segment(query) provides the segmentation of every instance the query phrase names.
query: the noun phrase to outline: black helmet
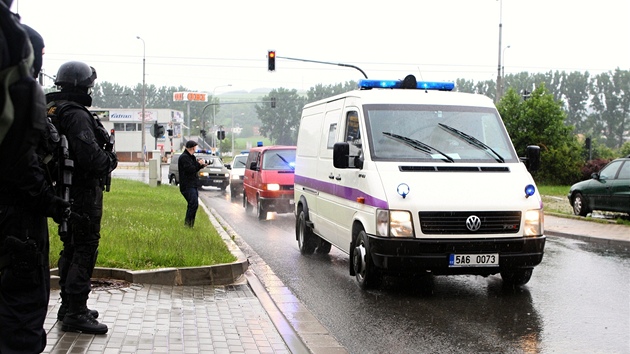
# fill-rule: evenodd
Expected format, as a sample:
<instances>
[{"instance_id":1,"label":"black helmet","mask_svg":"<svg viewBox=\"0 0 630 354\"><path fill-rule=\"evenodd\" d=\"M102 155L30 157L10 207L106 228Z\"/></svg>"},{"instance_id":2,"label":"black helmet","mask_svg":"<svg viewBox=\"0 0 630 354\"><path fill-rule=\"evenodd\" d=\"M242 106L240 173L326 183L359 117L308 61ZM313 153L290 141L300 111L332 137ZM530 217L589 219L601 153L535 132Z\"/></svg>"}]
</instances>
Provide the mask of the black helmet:
<instances>
[{"instance_id":1,"label":"black helmet","mask_svg":"<svg viewBox=\"0 0 630 354\"><path fill-rule=\"evenodd\" d=\"M55 85L63 87L69 86L82 87L88 88L93 87L95 79L97 78L96 72L94 68L82 62L73 61L62 64L58 71L55 81Z\"/></svg>"}]
</instances>

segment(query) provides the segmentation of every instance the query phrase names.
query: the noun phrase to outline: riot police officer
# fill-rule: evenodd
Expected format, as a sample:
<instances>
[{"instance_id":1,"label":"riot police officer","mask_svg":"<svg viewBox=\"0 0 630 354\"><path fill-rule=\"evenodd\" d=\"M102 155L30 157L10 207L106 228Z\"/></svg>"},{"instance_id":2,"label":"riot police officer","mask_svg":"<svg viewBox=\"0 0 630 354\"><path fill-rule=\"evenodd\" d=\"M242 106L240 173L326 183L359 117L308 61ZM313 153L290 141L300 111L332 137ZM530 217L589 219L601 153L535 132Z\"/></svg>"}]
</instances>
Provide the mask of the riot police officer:
<instances>
[{"instance_id":1,"label":"riot police officer","mask_svg":"<svg viewBox=\"0 0 630 354\"><path fill-rule=\"evenodd\" d=\"M109 141L108 133L86 108L92 104L91 90L97 76L95 69L82 62L72 61L60 66L54 83L60 88L60 92L54 92L46 95L49 116L55 117L53 121L59 132L67 137L70 158L74 163L74 170L70 190L71 210L81 217L69 223L67 233L60 235L63 243L63 249L60 255L59 264L60 287L62 303L57 318L62 320L62 330L104 335L108 330L107 325L97 322L98 311L87 309L87 302L91 288L91 277L97 260L103 204L103 181L117 166L117 158L114 152L104 150L103 146Z\"/></svg>"},{"instance_id":2,"label":"riot police officer","mask_svg":"<svg viewBox=\"0 0 630 354\"><path fill-rule=\"evenodd\" d=\"M2 88L1 112L13 118L9 128L2 124L2 129L8 128L0 144L0 353L38 353L44 351L46 344L46 334L44 327L50 292L49 247L49 236L46 216L53 216L58 223L69 204L55 196L51 186L47 183L41 161L36 152L46 128L45 95L35 79L40 72L44 42L37 32L19 24L17 17L7 18L11 1L1 1L0 6L2 31L0 35L0 71L4 71L21 62L28 64L21 71L19 78L14 84ZM13 109L4 109L10 100ZM28 37L33 45L28 45Z\"/></svg>"}]
</instances>

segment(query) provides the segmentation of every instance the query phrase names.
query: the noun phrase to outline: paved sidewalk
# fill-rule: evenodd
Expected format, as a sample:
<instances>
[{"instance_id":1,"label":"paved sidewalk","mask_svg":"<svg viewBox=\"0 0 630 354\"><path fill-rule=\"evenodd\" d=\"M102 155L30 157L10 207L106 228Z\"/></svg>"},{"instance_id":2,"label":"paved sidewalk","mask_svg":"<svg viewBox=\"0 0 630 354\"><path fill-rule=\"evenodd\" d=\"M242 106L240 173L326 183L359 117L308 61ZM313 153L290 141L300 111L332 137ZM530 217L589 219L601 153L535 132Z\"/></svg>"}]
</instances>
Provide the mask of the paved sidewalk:
<instances>
[{"instance_id":1,"label":"paved sidewalk","mask_svg":"<svg viewBox=\"0 0 630 354\"><path fill-rule=\"evenodd\" d=\"M630 226L618 224L604 220L588 220L582 217L565 216L551 215L545 214L545 221L544 228L546 236L557 236L612 243L627 243L630 247Z\"/></svg>"},{"instance_id":2,"label":"paved sidewalk","mask_svg":"<svg viewBox=\"0 0 630 354\"><path fill-rule=\"evenodd\" d=\"M60 304L58 290L52 292L49 307L49 313L45 326L48 330L48 340L47 353L291 353L280 334L245 280L239 284L224 286L173 286L142 284L132 284L128 287L113 289L94 290L90 296L89 307L96 309L102 314L101 320L109 326L109 332L105 335L93 335L63 332L56 320L56 314Z\"/></svg>"}]
</instances>

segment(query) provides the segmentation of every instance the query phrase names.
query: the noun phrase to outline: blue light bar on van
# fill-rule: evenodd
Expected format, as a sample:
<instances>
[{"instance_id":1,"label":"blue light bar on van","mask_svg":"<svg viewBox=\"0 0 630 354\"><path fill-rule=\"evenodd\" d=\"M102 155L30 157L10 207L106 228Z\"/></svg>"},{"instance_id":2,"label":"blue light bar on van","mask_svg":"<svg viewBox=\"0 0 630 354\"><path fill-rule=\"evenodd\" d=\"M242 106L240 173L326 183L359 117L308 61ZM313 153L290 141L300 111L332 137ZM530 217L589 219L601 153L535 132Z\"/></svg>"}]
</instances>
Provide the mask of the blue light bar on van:
<instances>
[{"instance_id":1,"label":"blue light bar on van","mask_svg":"<svg viewBox=\"0 0 630 354\"><path fill-rule=\"evenodd\" d=\"M403 80L379 80L363 79L358 81L358 88L361 89L384 88L402 88L403 84ZM418 81L416 89L430 90L451 91L454 89L454 83L450 82L440 82Z\"/></svg>"}]
</instances>

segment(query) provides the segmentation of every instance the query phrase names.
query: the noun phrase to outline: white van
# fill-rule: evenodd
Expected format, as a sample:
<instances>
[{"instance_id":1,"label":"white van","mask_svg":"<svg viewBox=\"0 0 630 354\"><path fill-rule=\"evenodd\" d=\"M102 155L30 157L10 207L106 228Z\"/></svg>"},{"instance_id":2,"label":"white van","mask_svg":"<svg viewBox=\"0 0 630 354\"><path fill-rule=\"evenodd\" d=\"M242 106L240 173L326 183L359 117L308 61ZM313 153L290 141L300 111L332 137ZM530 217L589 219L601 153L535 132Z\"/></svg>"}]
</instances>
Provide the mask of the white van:
<instances>
[{"instance_id":1,"label":"white van","mask_svg":"<svg viewBox=\"0 0 630 354\"><path fill-rule=\"evenodd\" d=\"M522 285L530 280L533 268L542 261L546 237L543 233L543 203L528 169L536 170L541 162L538 146L527 147L527 157L519 159L493 102L485 96L453 92L453 83L417 82L411 75L402 81L360 80L359 89L305 105L299 129L295 166L294 189L297 241L301 254L328 253L333 245L350 256L350 271L363 289L378 286L384 274L433 274L438 275L471 274L486 276L500 273L505 284Z\"/></svg>"}]
</instances>

